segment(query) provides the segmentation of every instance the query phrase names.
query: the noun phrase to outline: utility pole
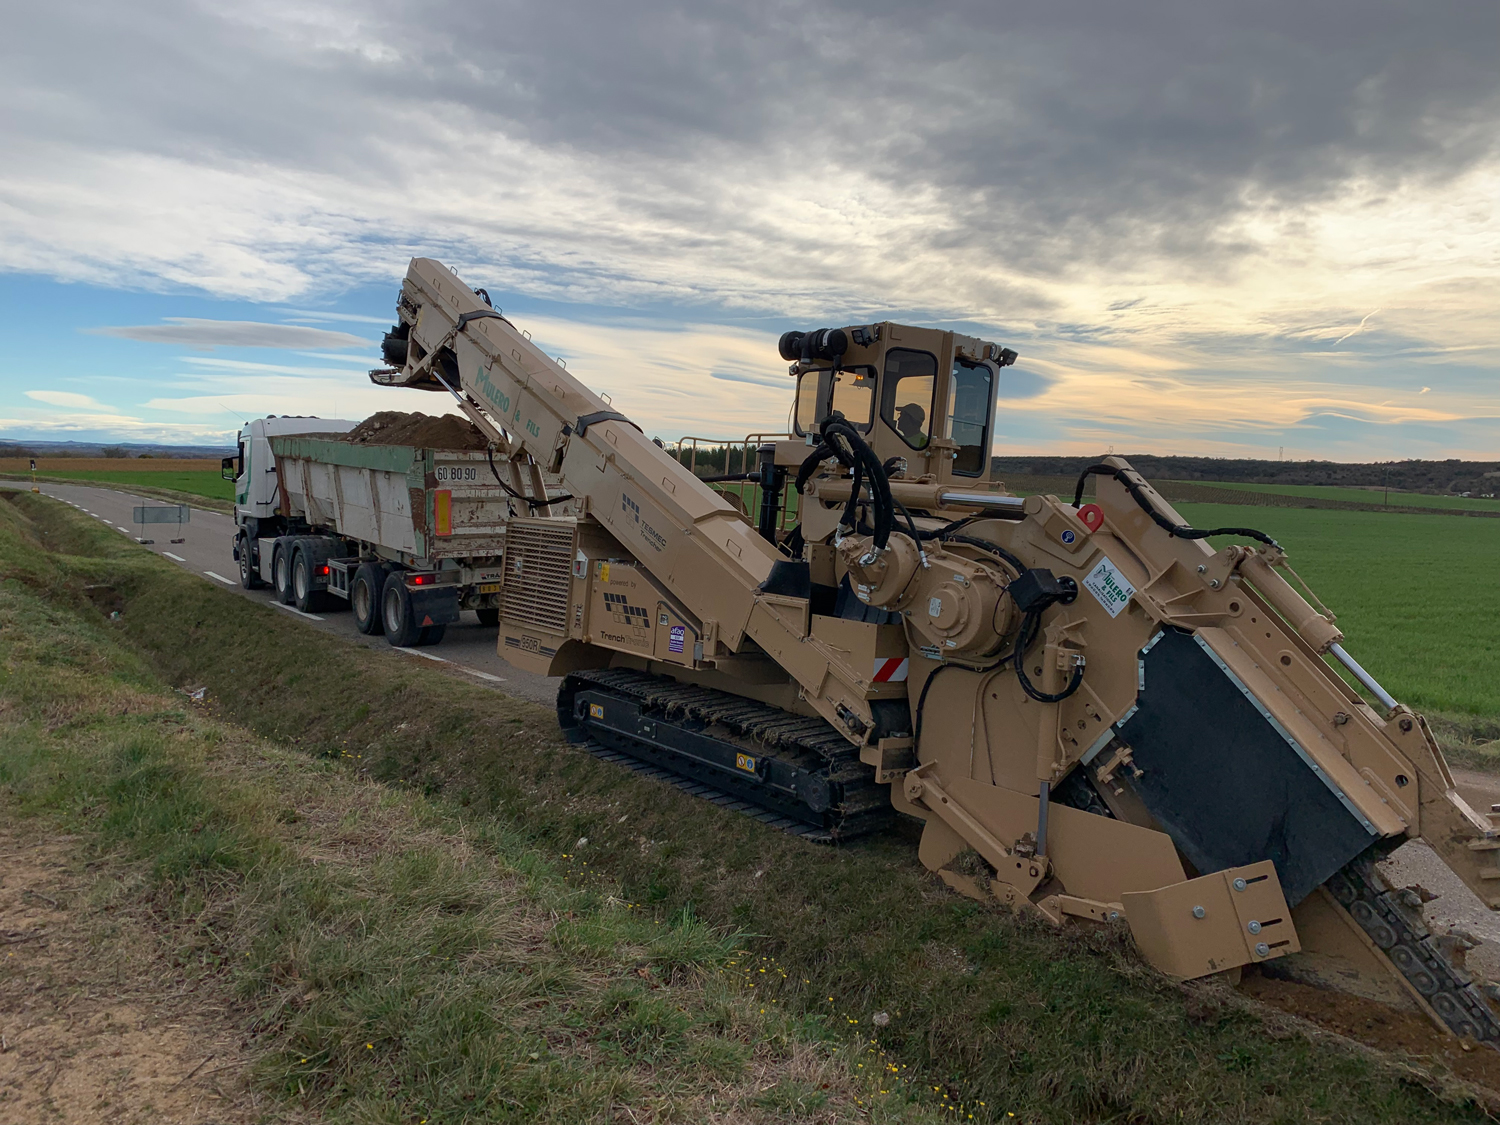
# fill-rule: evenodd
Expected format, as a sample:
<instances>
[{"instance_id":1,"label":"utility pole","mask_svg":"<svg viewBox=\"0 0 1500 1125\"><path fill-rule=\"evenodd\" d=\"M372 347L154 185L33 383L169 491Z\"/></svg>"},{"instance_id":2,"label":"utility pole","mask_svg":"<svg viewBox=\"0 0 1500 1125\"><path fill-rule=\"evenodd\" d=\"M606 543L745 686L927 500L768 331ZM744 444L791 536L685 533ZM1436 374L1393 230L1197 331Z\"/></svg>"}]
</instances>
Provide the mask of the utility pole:
<instances>
[{"instance_id":1,"label":"utility pole","mask_svg":"<svg viewBox=\"0 0 1500 1125\"><path fill-rule=\"evenodd\" d=\"M1389 465L1386 465L1384 472L1384 506L1389 506L1388 500L1389 482Z\"/></svg>"}]
</instances>

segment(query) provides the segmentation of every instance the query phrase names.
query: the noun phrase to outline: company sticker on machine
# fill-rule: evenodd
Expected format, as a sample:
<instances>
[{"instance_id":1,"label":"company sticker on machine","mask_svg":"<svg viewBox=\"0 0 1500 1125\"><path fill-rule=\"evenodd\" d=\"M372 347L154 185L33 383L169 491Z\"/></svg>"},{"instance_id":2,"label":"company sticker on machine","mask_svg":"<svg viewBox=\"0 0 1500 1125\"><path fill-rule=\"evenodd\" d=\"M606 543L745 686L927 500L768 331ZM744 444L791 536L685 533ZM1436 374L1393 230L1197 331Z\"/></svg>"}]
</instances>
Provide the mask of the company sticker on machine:
<instances>
[{"instance_id":1,"label":"company sticker on machine","mask_svg":"<svg viewBox=\"0 0 1500 1125\"><path fill-rule=\"evenodd\" d=\"M1100 603L1113 619L1125 608L1135 591L1133 586L1106 557L1101 559L1097 566L1083 579L1083 585Z\"/></svg>"},{"instance_id":2,"label":"company sticker on machine","mask_svg":"<svg viewBox=\"0 0 1500 1125\"><path fill-rule=\"evenodd\" d=\"M673 653L680 654L684 652L685 642L685 626L672 626L669 631L669 651Z\"/></svg>"}]
</instances>

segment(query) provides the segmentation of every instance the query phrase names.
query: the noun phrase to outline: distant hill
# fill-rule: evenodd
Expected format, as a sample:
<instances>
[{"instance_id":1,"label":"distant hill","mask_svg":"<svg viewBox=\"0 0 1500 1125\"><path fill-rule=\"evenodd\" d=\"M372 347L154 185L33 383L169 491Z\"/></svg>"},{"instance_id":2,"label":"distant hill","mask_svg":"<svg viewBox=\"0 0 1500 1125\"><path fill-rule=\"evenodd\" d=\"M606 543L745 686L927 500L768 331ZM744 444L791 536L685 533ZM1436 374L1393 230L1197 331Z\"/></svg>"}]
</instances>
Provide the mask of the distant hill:
<instances>
[{"instance_id":1,"label":"distant hill","mask_svg":"<svg viewBox=\"0 0 1500 1125\"><path fill-rule=\"evenodd\" d=\"M1126 454L1126 459L1149 480L1236 482L1283 485L1337 485L1347 487L1382 487L1429 494L1488 493L1500 492L1500 462L1485 462L1412 460L1383 463L1342 463L1326 461L1280 461ZM1098 457L1046 457L1004 456L993 458L994 470L1003 478L1007 473L1074 478L1088 465L1097 462Z\"/></svg>"},{"instance_id":2,"label":"distant hill","mask_svg":"<svg viewBox=\"0 0 1500 1125\"><path fill-rule=\"evenodd\" d=\"M147 443L98 443L94 442L14 440L0 437L0 457L80 457L93 458L106 457L135 458L146 456L157 458L216 459L235 454L235 446L190 446Z\"/></svg>"}]
</instances>

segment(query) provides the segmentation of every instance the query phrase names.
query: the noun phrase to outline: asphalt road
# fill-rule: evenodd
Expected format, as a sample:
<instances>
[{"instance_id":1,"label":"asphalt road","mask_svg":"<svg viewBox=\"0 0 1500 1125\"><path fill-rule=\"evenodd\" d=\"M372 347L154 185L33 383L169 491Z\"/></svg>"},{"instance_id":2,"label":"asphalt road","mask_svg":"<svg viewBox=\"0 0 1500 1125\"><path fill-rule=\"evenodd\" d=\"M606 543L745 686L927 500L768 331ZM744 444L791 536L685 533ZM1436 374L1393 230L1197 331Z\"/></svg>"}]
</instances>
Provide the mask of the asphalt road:
<instances>
[{"instance_id":1,"label":"asphalt road","mask_svg":"<svg viewBox=\"0 0 1500 1125\"><path fill-rule=\"evenodd\" d=\"M41 493L62 500L133 540L143 535L156 540L144 547L237 595L258 601L304 620L308 626L370 648L393 650L382 637L367 637L357 631L348 610L312 615L276 603L269 589L246 591L239 584L232 549L234 526L231 516L195 508L183 532L184 543L169 542L179 533L176 525L133 526L132 509L138 505L162 505L162 501L142 498L118 490L80 485L40 484ZM1430 927L1439 934L1457 926L1482 942L1468 954L1469 968L1488 979L1500 981L1500 914L1485 907L1424 842L1416 841L1401 847L1385 866L1388 877L1396 887L1418 884L1439 896L1424 908ZM497 654L497 629L480 625L472 613L465 610L460 621L450 625L440 646L394 650L410 657L443 664L478 683L549 707L554 704L559 680L516 669ZM1481 813L1500 800L1500 777L1458 770L1453 771L1460 793ZM0 487L24 489L29 485L0 481Z\"/></svg>"},{"instance_id":2,"label":"asphalt road","mask_svg":"<svg viewBox=\"0 0 1500 1125\"><path fill-rule=\"evenodd\" d=\"M358 632L347 609L310 615L276 602L269 588L247 591L238 584L238 566L233 557L234 522L230 515L193 508L189 522L181 528L182 543L169 542L180 534L177 524L134 525L133 510L136 506L164 506L164 502L113 489L82 485L38 484L42 494L64 501L133 540L142 537L155 540L143 547L229 591L297 617L312 627L367 647L393 650L383 637L368 637ZM549 707L555 704L559 678L540 676L514 667L497 654L497 628L481 626L472 611L464 611L459 621L448 626L443 642L435 646L394 650L414 658L448 665L480 683ZM30 485L0 481L0 487L28 489Z\"/></svg>"}]
</instances>

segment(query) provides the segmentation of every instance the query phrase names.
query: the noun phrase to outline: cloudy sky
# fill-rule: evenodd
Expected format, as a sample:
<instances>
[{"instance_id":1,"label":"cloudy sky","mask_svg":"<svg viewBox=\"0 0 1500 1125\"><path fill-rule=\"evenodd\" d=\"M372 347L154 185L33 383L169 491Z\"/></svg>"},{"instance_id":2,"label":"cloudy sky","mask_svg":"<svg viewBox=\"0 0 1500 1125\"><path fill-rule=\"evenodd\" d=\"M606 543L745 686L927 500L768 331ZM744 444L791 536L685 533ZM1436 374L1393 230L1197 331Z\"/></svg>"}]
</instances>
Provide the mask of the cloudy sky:
<instances>
[{"instance_id":1,"label":"cloudy sky","mask_svg":"<svg viewBox=\"0 0 1500 1125\"><path fill-rule=\"evenodd\" d=\"M11 322L0 360L0 437L218 440L249 415L439 408L437 396L372 388L365 379L409 255L440 257L653 434L725 436L784 427L790 390L774 341L782 330L889 318L956 326L1015 347L1023 357L1003 385L997 449L1024 452L1147 451L1364 460L1404 457L1500 457L1500 7L1488 0L1395 4L1364 2L867 3L395 3L390 0L116 4L56 0L11 14L0 52L0 293Z\"/></svg>"}]
</instances>

